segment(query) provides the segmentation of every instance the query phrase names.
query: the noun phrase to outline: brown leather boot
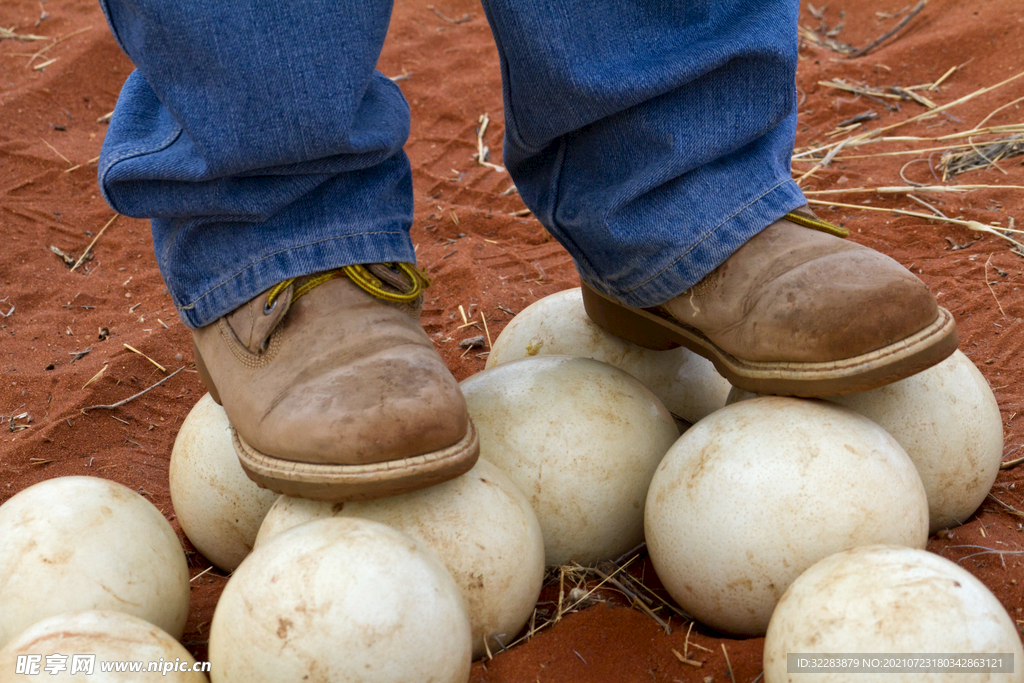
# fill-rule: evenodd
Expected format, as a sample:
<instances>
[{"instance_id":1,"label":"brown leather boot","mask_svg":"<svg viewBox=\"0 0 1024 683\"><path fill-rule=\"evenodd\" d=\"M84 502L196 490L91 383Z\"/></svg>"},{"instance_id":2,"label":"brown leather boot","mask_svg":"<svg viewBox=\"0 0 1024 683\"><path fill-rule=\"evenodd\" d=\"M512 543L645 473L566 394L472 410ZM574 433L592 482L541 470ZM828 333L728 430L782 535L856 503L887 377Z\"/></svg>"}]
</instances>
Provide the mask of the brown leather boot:
<instances>
[{"instance_id":1,"label":"brown leather boot","mask_svg":"<svg viewBox=\"0 0 1024 683\"><path fill-rule=\"evenodd\" d=\"M225 408L233 429L235 447L245 471L258 484L273 491L318 500L357 500L394 495L439 483L462 474L475 464L479 451L478 438L457 383L420 325L422 275L405 264L391 266L376 263L283 282L212 324L193 332L196 362L200 376L213 398Z\"/></svg>"},{"instance_id":2,"label":"brown leather boot","mask_svg":"<svg viewBox=\"0 0 1024 683\"><path fill-rule=\"evenodd\" d=\"M684 346L710 359L731 384L756 393L813 397L861 392L902 379L935 365L953 353L959 343L954 320L919 279L887 256L830 234L841 230L801 212L788 215L760 232L690 290L660 306L646 309L629 308L583 284L583 299L590 319L611 333L650 349L666 349Z\"/></svg>"}]
</instances>

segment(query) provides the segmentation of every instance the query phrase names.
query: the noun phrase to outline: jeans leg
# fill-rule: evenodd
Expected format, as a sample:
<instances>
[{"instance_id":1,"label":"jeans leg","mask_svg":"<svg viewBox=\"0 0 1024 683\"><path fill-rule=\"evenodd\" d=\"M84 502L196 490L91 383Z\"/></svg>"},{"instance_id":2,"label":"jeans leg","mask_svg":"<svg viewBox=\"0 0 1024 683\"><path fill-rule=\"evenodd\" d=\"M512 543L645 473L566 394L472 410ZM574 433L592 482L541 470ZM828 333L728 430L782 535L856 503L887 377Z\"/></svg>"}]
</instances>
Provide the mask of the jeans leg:
<instances>
[{"instance_id":1,"label":"jeans leg","mask_svg":"<svg viewBox=\"0 0 1024 683\"><path fill-rule=\"evenodd\" d=\"M409 108L397 86L375 69L390 18L391 0L342 4L325 0L278 2L248 0L100 0L116 40L137 66L122 90L104 145L99 168L100 188L111 207L128 216L151 218L157 261L183 321L192 328L206 325L284 279L356 263L416 260L408 232L412 219L411 171L402 147L409 133Z\"/></svg>"},{"instance_id":2,"label":"jeans leg","mask_svg":"<svg viewBox=\"0 0 1024 683\"><path fill-rule=\"evenodd\" d=\"M797 0L556 0L524 3L511 0L483 0L501 58L506 125L504 160L527 205L573 257L584 281L631 306L654 306L680 294L709 273L758 231L806 201L789 173L796 123Z\"/></svg>"}]
</instances>

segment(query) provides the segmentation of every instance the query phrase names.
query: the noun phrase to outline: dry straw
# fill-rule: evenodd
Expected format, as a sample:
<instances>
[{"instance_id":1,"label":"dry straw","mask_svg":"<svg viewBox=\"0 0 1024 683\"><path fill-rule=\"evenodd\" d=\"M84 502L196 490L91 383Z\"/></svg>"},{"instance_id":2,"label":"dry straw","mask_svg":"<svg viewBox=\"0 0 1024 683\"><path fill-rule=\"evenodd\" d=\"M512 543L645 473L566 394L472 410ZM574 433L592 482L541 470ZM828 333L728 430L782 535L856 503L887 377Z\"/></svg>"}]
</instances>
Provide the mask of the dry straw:
<instances>
[{"instance_id":1,"label":"dry straw","mask_svg":"<svg viewBox=\"0 0 1024 683\"><path fill-rule=\"evenodd\" d=\"M1024 244L1015 240L1004 233L1024 234L1024 231L1008 228L999 229L976 221L950 218L944 218L922 213L889 208L840 203L813 199L808 199L808 203L817 205L838 207L859 210L893 213L961 226L973 231L991 234L1009 242L1018 248L1024 250Z\"/></svg>"}]
</instances>

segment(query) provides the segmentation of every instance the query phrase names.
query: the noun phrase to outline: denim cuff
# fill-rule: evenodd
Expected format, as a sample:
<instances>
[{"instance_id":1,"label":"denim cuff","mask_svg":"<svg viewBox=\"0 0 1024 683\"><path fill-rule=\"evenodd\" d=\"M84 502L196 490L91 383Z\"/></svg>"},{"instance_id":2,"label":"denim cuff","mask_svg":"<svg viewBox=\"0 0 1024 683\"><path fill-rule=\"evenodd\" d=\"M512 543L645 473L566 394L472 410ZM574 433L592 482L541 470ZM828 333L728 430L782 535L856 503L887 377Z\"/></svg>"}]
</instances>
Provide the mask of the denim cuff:
<instances>
[{"instance_id":1,"label":"denim cuff","mask_svg":"<svg viewBox=\"0 0 1024 683\"><path fill-rule=\"evenodd\" d=\"M576 265L582 279L590 286L631 307L642 308L660 305L689 289L717 267L755 235L793 210L806 205L807 201L797 184L790 178L770 186L717 224L704 231L664 269L635 284L620 284L618 288L608 285L585 263L577 261Z\"/></svg>"},{"instance_id":2,"label":"denim cuff","mask_svg":"<svg viewBox=\"0 0 1024 683\"><path fill-rule=\"evenodd\" d=\"M192 299L181 302L176 293L172 292L180 318L185 325L194 329L208 325L284 280L355 264L390 262L416 263L416 255L406 227L396 225L393 230L385 229L333 237L303 244L267 255Z\"/></svg>"}]
</instances>

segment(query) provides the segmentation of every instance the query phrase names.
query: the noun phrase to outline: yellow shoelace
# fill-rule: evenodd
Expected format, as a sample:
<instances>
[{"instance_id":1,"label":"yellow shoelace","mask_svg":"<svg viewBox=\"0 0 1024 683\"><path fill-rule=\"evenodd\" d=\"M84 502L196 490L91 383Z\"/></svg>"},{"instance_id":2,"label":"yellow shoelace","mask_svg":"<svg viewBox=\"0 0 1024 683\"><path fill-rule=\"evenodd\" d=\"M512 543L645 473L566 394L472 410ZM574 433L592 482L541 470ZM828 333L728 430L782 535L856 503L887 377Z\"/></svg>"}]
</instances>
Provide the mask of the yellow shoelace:
<instances>
[{"instance_id":1,"label":"yellow shoelace","mask_svg":"<svg viewBox=\"0 0 1024 683\"><path fill-rule=\"evenodd\" d=\"M820 231L842 238L847 238L849 235L849 231L841 227L822 220L794 212L790 212L784 217L789 221L802 226Z\"/></svg>"},{"instance_id":2,"label":"yellow shoelace","mask_svg":"<svg viewBox=\"0 0 1024 683\"><path fill-rule=\"evenodd\" d=\"M410 279L412 286L408 292L397 293L384 288L384 283L374 275L363 265L355 265L347 266L318 275L310 279L293 291L291 298L292 303L319 285L336 278L346 276L355 284L374 296L389 301L400 303L406 303L414 301L430 283L429 278L421 271L412 265L404 263L387 264L396 267ZM271 290L265 306L268 310L273 308L279 295L298 279L291 278L278 283Z\"/></svg>"}]
</instances>

